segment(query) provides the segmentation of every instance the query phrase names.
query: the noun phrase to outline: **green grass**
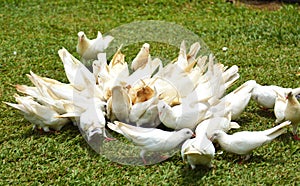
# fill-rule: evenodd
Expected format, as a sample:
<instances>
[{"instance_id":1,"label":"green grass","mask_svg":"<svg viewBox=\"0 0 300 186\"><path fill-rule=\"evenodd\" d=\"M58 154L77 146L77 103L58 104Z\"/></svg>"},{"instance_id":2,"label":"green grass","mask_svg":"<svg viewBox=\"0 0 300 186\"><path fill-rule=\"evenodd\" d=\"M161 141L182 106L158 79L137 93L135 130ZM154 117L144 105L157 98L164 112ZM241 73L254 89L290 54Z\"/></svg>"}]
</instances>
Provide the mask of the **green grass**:
<instances>
[{"instance_id":1,"label":"green grass","mask_svg":"<svg viewBox=\"0 0 300 186\"><path fill-rule=\"evenodd\" d=\"M57 52L61 47L65 47L78 58L75 47L77 42L77 31L84 30L90 38L95 37L98 30L104 33L123 24L141 20L162 20L176 23L192 31L202 38L216 56L219 62L229 66L236 64L240 67L240 78L237 83L236 87L251 78L262 84L273 84L286 87L298 87L300 80L295 74L299 71L300 51L300 15L298 6L285 4L279 10L271 11L253 9L242 5L238 6L220 0L195 2L180 1L176 3L171 3L164 0L156 1L112 1L81 3L74 1L0 1L0 20L1 28L0 41L1 45L0 56L0 88L1 101L15 102L12 96L16 91L12 85L19 84L32 85L25 75L31 70L40 75L67 82L62 63L59 58ZM182 161L179 153L166 161L155 165L143 167L119 165L95 153L87 144L75 126L66 126L60 133L42 134L32 130L32 125L28 122L15 110L1 103L0 108L0 185L14 185L21 184L36 185L40 184L51 185L57 184L64 185L84 184L91 185L125 185L248 185L252 184L259 185L296 185L300 183L300 143L291 139L291 130L270 144L254 151L252 158L246 163L241 165L237 164L237 156L226 153L216 156L213 162L215 168L211 170L200 168L192 171ZM263 130L274 125L275 118L272 112L263 111L259 109L255 103L251 102L246 110L238 121L241 126L241 130ZM150 52L161 56L172 57L177 53L163 52L169 47L162 48L158 47ZM129 55L125 58L130 60L140 47L136 45L134 52L124 48L124 53ZM228 47L228 53L221 50L223 46ZM18 55L12 55L15 50Z\"/></svg>"}]
</instances>

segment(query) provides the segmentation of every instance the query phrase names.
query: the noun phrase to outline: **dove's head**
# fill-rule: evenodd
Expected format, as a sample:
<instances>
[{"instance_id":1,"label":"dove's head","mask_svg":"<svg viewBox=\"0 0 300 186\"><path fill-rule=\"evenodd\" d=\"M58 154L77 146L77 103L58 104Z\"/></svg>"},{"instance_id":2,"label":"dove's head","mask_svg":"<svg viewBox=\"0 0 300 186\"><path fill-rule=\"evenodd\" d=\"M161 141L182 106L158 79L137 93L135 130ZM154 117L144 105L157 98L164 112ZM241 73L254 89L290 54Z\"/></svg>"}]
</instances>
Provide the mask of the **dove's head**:
<instances>
[{"instance_id":1,"label":"dove's head","mask_svg":"<svg viewBox=\"0 0 300 186\"><path fill-rule=\"evenodd\" d=\"M180 130L177 132L181 134L180 135L183 137L181 138L187 139L192 138L190 137L194 136L194 134L191 129L187 128L184 128Z\"/></svg>"},{"instance_id":2,"label":"dove's head","mask_svg":"<svg viewBox=\"0 0 300 186\"><path fill-rule=\"evenodd\" d=\"M142 51L143 50L148 53L149 53L150 45L151 44L145 43L144 43L142 47Z\"/></svg>"},{"instance_id":3,"label":"dove's head","mask_svg":"<svg viewBox=\"0 0 300 186\"><path fill-rule=\"evenodd\" d=\"M86 37L84 32L83 31L79 31L81 32L78 32L78 41L80 42Z\"/></svg>"},{"instance_id":4,"label":"dove's head","mask_svg":"<svg viewBox=\"0 0 300 186\"><path fill-rule=\"evenodd\" d=\"M169 109L170 106L164 101L163 100L159 100L158 104L157 105L159 116L161 119L164 117Z\"/></svg>"},{"instance_id":5,"label":"dove's head","mask_svg":"<svg viewBox=\"0 0 300 186\"><path fill-rule=\"evenodd\" d=\"M215 131L214 131L209 139L213 142L214 140L218 140L219 139L225 134L227 134L223 131L221 130L217 130Z\"/></svg>"}]
</instances>

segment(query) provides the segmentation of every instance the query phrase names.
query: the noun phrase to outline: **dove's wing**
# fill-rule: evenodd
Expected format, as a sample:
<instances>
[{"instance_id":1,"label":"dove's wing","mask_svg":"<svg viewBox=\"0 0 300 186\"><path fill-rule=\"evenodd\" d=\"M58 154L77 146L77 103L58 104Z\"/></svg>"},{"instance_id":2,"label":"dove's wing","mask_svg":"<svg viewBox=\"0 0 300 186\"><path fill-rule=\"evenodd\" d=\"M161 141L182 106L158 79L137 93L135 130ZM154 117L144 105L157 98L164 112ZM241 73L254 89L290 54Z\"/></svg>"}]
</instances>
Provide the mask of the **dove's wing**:
<instances>
[{"instance_id":1,"label":"dove's wing","mask_svg":"<svg viewBox=\"0 0 300 186\"><path fill-rule=\"evenodd\" d=\"M154 148L160 144L164 143L170 136L173 133L163 131L159 129L152 128L148 128L136 127L120 122L116 121L115 122L119 130L121 130L123 135L134 143L139 146L146 146L150 149Z\"/></svg>"},{"instance_id":2,"label":"dove's wing","mask_svg":"<svg viewBox=\"0 0 300 186\"><path fill-rule=\"evenodd\" d=\"M136 70L139 68L144 67L148 61L149 57L149 53L150 45L148 43L144 43L142 47L137 55L133 60L131 64L131 69L135 71Z\"/></svg>"},{"instance_id":3,"label":"dove's wing","mask_svg":"<svg viewBox=\"0 0 300 186\"><path fill-rule=\"evenodd\" d=\"M188 63L190 63L196 60L196 57L201 47L199 42L197 42L193 44L190 46L189 54L188 52L187 57Z\"/></svg>"},{"instance_id":4,"label":"dove's wing","mask_svg":"<svg viewBox=\"0 0 300 186\"><path fill-rule=\"evenodd\" d=\"M95 50L97 53L102 52L107 48L112 41L113 41L114 37L113 37L109 35L103 37L101 33L99 32L98 31L98 35L92 46L91 46L93 50Z\"/></svg>"}]
</instances>

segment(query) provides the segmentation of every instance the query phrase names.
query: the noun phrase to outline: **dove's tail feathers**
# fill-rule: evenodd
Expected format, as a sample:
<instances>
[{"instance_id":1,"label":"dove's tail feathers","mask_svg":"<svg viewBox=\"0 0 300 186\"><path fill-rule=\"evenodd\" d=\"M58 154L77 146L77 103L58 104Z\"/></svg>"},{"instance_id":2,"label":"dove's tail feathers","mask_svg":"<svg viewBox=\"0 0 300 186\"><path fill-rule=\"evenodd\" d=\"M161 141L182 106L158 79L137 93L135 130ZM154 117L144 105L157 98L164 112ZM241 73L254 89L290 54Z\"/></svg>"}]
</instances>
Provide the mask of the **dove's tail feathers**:
<instances>
[{"instance_id":1,"label":"dove's tail feathers","mask_svg":"<svg viewBox=\"0 0 300 186\"><path fill-rule=\"evenodd\" d=\"M230 124L230 129L236 129L240 128L240 125L236 122L230 122L229 126Z\"/></svg>"},{"instance_id":2,"label":"dove's tail feathers","mask_svg":"<svg viewBox=\"0 0 300 186\"><path fill-rule=\"evenodd\" d=\"M284 132L285 131L280 130L283 129L285 127L290 125L291 123L290 121L286 121L282 123L270 129L269 129L262 131L266 135L270 137L274 136L276 137Z\"/></svg>"},{"instance_id":3,"label":"dove's tail feathers","mask_svg":"<svg viewBox=\"0 0 300 186\"><path fill-rule=\"evenodd\" d=\"M69 112L64 114L56 116L54 117L58 118L67 118L80 117L81 114L79 113L73 112Z\"/></svg>"},{"instance_id":4,"label":"dove's tail feathers","mask_svg":"<svg viewBox=\"0 0 300 186\"><path fill-rule=\"evenodd\" d=\"M198 53L201 47L200 43L199 42L195 42L195 43L191 45L189 52L187 55L187 58L189 62L193 61L195 60Z\"/></svg>"},{"instance_id":5,"label":"dove's tail feathers","mask_svg":"<svg viewBox=\"0 0 300 186\"><path fill-rule=\"evenodd\" d=\"M108 122L107 125L110 129L120 134L124 135L124 134L119 128L117 125L112 123Z\"/></svg>"},{"instance_id":6,"label":"dove's tail feathers","mask_svg":"<svg viewBox=\"0 0 300 186\"><path fill-rule=\"evenodd\" d=\"M239 94L243 95L246 94L251 93L251 92L255 86L256 85L256 81L254 80L249 80L233 91L235 94Z\"/></svg>"},{"instance_id":7,"label":"dove's tail feathers","mask_svg":"<svg viewBox=\"0 0 300 186\"><path fill-rule=\"evenodd\" d=\"M24 106L25 105L12 103L6 102L2 102L12 107L21 111L25 113L29 113L28 112Z\"/></svg>"},{"instance_id":8,"label":"dove's tail feathers","mask_svg":"<svg viewBox=\"0 0 300 186\"><path fill-rule=\"evenodd\" d=\"M222 76L225 83L225 87L227 88L233 85L239 77L238 70L238 66L234 65L228 69L227 70L223 72Z\"/></svg>"}]
</instances>

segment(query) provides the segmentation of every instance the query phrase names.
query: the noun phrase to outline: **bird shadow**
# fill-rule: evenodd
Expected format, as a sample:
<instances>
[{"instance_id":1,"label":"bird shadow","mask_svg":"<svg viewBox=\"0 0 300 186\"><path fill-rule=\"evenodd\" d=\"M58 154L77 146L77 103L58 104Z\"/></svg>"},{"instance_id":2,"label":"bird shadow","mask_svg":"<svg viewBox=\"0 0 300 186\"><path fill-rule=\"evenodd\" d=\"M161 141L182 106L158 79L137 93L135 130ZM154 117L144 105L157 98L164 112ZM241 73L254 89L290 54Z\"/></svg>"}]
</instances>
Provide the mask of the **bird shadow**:
<instances>
[{"instance_id":1,"label":"bird shadow","mask_svg":"<svg viewBox=\"0 0 300 186\"><path fill-rule=\"evenodd\" d=\"M291 140L293 140L293 135L291 131L290 133L289 129L286 133L282 134L278 137L277 136L277 140L279 140L283 142L285 144L290 144Z\"/></svg>"},{"instance_id":2,"label":"bird shadow","mask_svg":"<svg viewBox=\"0 0 300 186\"><path fill-rule=\"evenodd\" d=\"M59 131L55 131L51 130L48 132L38 129L33 129L32 127L28 127L28 128L17 133L16 134L4 136L4 137L0 139L0 143L4 143L2 142L13 140L13 141L22 139L24 140L30 138L37 139L42 138L46 136L49 137L53 137L57 136L61 137L58 139L61 140L65 138L61 136L75 137L77 135L78 135L77 129L76 128L78 127L71 125L66 125Z\"/></svg>"},{"instance_id":3,"label":"bird shadow","mask_svg":"<svg viewBox=\"0 0 300 186\"><path fill-rule=\"evenodd\" d=\"M214 167L210 168L206 166L198 165L197 165L195 169L193 169L187 164L183 165L182 166L181 171L180 173L182 178L182 182L185 183L197 183L204 177L210 174L212 174Z\"/></svg>"},{"instance_id":4,"label":"bird shadow","mask_svg":"<svg viewBox=\"0 0 300 186\"><path fill-rule=\"evenodd\" d=\"M273 118L275 120L276 119L274 113L274 111L272 110L258 109L257 109L253 112L256 114L260 116L260 117L267 118Z\"/></svg>"}]
</instances>

